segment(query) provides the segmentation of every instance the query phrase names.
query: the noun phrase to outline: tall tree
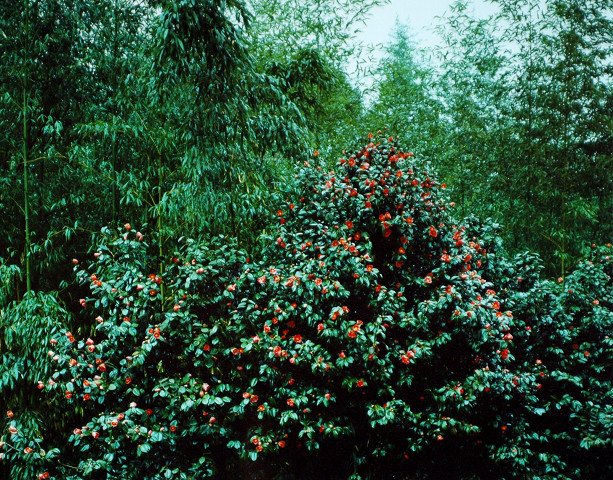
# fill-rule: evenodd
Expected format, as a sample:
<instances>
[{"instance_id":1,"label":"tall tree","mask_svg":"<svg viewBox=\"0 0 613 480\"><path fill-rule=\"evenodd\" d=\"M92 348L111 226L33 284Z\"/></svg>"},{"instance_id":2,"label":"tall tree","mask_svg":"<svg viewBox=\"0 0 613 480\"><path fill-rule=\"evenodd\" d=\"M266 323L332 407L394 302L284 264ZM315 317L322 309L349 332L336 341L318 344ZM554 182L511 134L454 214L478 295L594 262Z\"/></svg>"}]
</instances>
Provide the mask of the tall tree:
<instances>
[{"instance_id":1,"label":"tall tree","mask_svg":"<svg viewBox=\"0 0 613 480\"><path fill-rule=\"evenodd\" d=\"M390 134L399 135L415 150L426 155L435 157L441 154L443 149L439 139L445 122L441 116L443 105L435 95L435 69L422 60L422 55L412 37L408 26L397 22L393 34L393 40L387 47L386 52L377 69L377 78L374 84L375 99L371 107L367 122L374 128L387 127Z\"/></svg>"},{"instance_id":2,"label":"tall tree","mask_svg":"<svg viewBox=\"0 0 613 480\"><path fill-rule=\"evenodd\" d=\"M377 6L387 3L387 0L336 0L332 1L312 0L303 1L297 0L251 0L250 5L253 15L250 41L257 68L272 75L281 81L280 86L295 103L303 114L309 133L308 139L313 147L326 151L340 151L352 137L356 127L360 124L363 110L363 103L359 91L353 86L347 71L350 60L356 58L360 50L354 40L363 22L371 15L375 14Z\"/></svg>"}]
</instances>

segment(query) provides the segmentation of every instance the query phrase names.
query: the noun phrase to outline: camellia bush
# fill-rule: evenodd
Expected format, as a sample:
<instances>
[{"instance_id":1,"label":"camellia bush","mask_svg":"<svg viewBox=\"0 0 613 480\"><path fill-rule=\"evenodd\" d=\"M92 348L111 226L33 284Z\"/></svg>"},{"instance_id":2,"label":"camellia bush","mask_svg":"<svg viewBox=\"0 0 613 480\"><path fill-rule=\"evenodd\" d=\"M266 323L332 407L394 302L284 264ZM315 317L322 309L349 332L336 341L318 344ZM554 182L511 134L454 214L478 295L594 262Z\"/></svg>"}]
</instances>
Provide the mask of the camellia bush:
<instances>
[{"instance_id":1,"label":"camellia bush","mask_svg":"<svg viewBox=\"0 0 613 480\"><path fill-rule=\"evenodd\" d=\"M613 250L610 244L600 247L592 246L592 251L567 277L554 280L542 280L539 275L542 266L534 254L518 255L513 261L499 264L495 275L504 285L501 292L505 302L513 309L516 319L515 349L517 369L533 365L539 369L538 402L515 431L512 443L520 446L512 458L519 468L541 474L540 478L570 479L579 478L603 479L613 477L613 345Z\"/></svg>"},{"instance_id":2,"label":"camellia bush","mask_svg":"<svg viewBox=\"0 0 613 480\"><path fill-rule=\"evenodd\" d=\"M66 331L50 338L48 360L53 365L48 378L38 379L43 400L76 412L75 423L66 434L69 446L47 461L39 451L14 453L17 434L6 436L14 463L27 456L41 478L71 479L246 478L381 479L404 478L605 478L611 470L611 369L611 247L605 247L560 283L540 280L537 257L524 256L510 261L501 256L492 224L457 220L444 188L423 164L389 138L370 137L366 146L341 158L335 171L328 171L316 159L297 169L295 181L285 189L259 252L251 258L225 238L205 245L183 240L172 260L161 271L144 235L127 225L119 235L104 230L90 265L76 267L78 280L90 287L91 295L81 300L82 313L95 327L88 336Z\"/></svg>"}]
</instances>

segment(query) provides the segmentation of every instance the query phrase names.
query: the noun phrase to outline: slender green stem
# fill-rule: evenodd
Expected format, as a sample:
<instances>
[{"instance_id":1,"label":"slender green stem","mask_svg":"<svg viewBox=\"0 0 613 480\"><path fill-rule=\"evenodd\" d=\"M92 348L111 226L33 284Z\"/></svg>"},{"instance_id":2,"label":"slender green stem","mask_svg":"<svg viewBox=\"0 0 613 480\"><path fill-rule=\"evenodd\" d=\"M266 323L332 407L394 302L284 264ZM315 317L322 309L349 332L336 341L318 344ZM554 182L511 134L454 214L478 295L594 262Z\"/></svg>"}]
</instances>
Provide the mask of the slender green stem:
<instances>
[{"instance_id":1,"label":"slender green stem","mask_svg":"<svg viewBox=\"0 0 613 480\"><path fill-rule=\"evenodd\" d=\"M159 258L159 270L160 278L163 278L164 268L163 232L162 205L161 206L162 198L163 170L162 171L163 164L162 159L162 155L158 153L158 191L157 214L158 240ZM161 307L163 310L163 304L165 293L164 283L162 281L161 286L161 290L162 302Z\"/></svg>"},{"instance_id":2,"label":"slender green stem","mask_svg":"<svg viewBox=\"0 0 613 480\"><path fill-rule=\"evenodd\" d=\"M26 289L28 293L31 291L31 282L30 259L31 243L29 210L28 171L28 133L27 129L28 109L28 69L29 25L29 0L25 0L24 19L24 33L25 37L24 46L23 71L23 102L22 106L23 130L23 143L22 147L23 163L24 208L25 232L25 250L24 255L26 275Z\"/></svg>"},{"instance_id":3,"label":"slender green stem","mask_svg":"<svg viewBox=\"0 0 613 480\"><path fill-rule=\"evenodd\" d=\"M113 178L112 187L112 216L113 224L117 223L117 99L118 95L117 91L118 87L118 67L117 63L118 53L118 22L117 1L115 1L113 11L114 34L113 35L113 95L112 104L113 118L112 141L112 170L111 174Z\"/></svg>"}]
</instances>

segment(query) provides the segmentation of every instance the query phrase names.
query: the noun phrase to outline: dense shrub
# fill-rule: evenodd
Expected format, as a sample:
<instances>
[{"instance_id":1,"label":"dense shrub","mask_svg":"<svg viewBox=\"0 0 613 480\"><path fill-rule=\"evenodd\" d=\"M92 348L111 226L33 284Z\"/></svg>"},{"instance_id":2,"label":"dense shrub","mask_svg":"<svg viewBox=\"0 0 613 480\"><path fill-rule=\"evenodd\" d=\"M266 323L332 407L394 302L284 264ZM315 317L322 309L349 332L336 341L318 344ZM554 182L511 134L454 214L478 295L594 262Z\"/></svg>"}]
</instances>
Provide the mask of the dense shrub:
<instances>
[{"instance_id":1,"label":"dense shrub","mask_svg":"<svg viewBox=\"0 0 613 480\"><path fill-rule=\"evenodd\" d=\"M91 287L91 298L82 299L83 315L95 318L96 332L88 339L66 332L53 336L48 358L55 368L42 382L43 396L79 413L80 421L73 426L61 462L41 463L39 475L65 479L90 478L141 479L168 478L604 478L610 472L611 434L611 248L606 246L560 283L540 280L538 258L526 255L510 261L500 255L493 225L472 220L456 221L444 188L413 155L400 149L392 139L370 139L367 146L341 159L335 172L305 162L280 205L256 261L224 239L206 246L185 240L170 263L161 272L144 236L127 225L119 237L104 231L92 264L76 276Z\"/></svg>"},{"instance_id":2,"label":"dense shrub","mask_svg":"<svg viewBox=\"0 0 613 480\"><path fill-rule=\"evenodd\" d=\"M506 282L505 301L512 307L516 317L515 345L517 368L527 369L531 365L538 367L540 380L537 405L523 421L524 428L513 441L522 447L515 460L523 465L528 464L530 472L541 472L544 478L566 479L577 478L606 479L613 475L613 315L613 264L612 260L613 250L610 244L594 250L587 259L579 264L569 276L554 281L538 279L539 261L532 255L517 256L512 266L512 278L502 274L497 277ZM538 470L533 463L540 463Z\"/></svg>"}]
</instances>

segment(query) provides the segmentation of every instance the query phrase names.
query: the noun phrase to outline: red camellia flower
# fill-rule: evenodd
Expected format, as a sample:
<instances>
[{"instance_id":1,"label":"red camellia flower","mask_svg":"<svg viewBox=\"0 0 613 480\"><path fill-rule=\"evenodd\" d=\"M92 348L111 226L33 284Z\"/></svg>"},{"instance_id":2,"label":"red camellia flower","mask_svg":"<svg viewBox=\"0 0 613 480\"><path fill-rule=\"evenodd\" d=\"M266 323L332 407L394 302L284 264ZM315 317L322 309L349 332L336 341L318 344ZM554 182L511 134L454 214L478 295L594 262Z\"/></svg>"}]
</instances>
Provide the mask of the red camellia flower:
<instances>
[{"instance_id":1,"label":"red camellia flower","mask_svg":"<svg viewBox=\"0 0 613 480\"><path fill-rule=\"evenodd\" d=\"M353 222L349 221L346 221L345 224L348 229L352 229L354 225L353 226Z\"/></svg>"},{"instance_id":2,"label":"red camellia flower","mask_svg":"<svg viewBox=\"0 0 613 480\"><path fill-rule=\"evenodd\" d=\"M294 342L296 343L300 343L302 342L302 338L301 335L295 335L293 338Z\"/></svg>"},{"instance_id":3,"label":"red camellia flower","mask_svg":"<svg viewBox=\"0 0 613 480\"><path fill-rule=\"evenodd\" d=\"M84 393L83 400L87 401L91 400L91 395L88 393L86 393L85 395Z\"/></svg>"},{"instance_id":4,"label":"red camellia flower","mask_svg":"<svg viewBox=\"0 0 613 480\"><path fill-rule=\"evenodd\" d=\"M147 409L146 411L146 415L151 416L153 414L153 410L151 409Z\"/></svg>"},{"instance_id":5,"label":"red camellia flower","mask_svg":"<svg viewBox=\"0 0 613 480\"><path fill-rule=\"evenodd\" d=\"M294 399L290 398L286 400L286 402L288 406L292 407L296 404L295 403Z\"/></svg>"},{"instance_id":6,"label":"red camellia flower","mask_svg":"<svg viewBox=\"0 0 613 480\"><path fill-rule=\"evenodd\" d=\"M435 227L429 227L429 235L432 237L437 237L438 233Z\"/></svg>"},{"instance_id":7,"label":"red camellia flower","mask_svg":"<svg viewBox=\"0 0 613 480\"><path fill-rule=\"evenodd\" d=\"M278 446L281 448L283 448L287 445L286 444L284 440L282 440L278 442Z\"/></svg>"},{"instance_id":8,"label":"red camellia flower","mask_svg":"<svg viewBox=\"0 0 613 480\"><path fill-rule=\"evenodd\" d=\"M356 382L356 386L359 387L364 387L364 385L365 385L363 380L359 380Z\"/></svg>"}]
</instances>

